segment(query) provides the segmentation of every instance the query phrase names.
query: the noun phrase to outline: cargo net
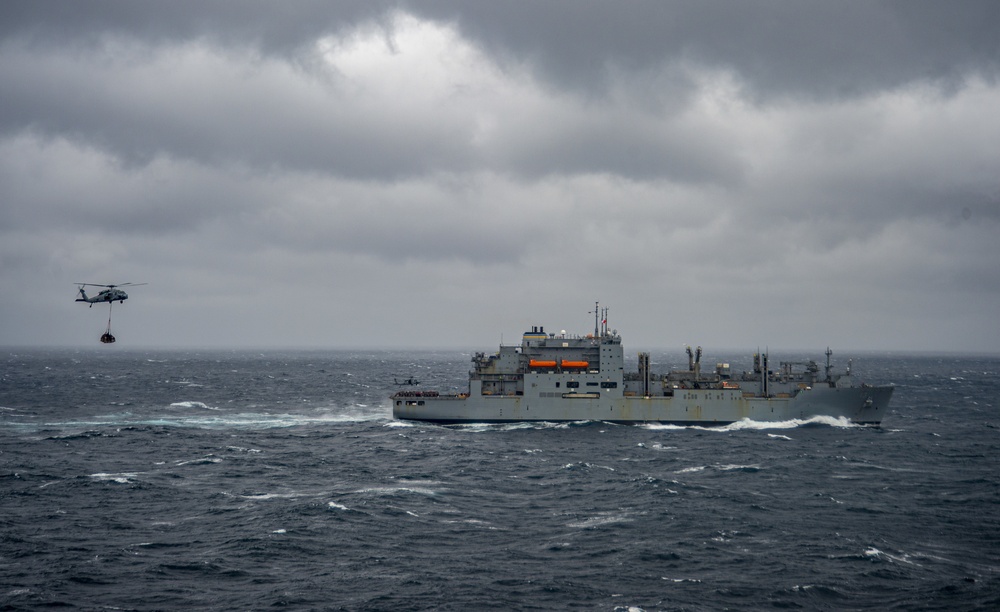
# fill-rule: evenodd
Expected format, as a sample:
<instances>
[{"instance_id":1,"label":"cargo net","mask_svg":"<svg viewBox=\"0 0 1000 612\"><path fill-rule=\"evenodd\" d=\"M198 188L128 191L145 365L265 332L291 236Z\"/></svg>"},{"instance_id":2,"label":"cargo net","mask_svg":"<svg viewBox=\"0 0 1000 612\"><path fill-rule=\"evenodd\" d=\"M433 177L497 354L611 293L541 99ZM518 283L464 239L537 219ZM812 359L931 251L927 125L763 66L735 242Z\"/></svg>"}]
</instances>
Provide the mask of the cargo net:
<instances>
[{"instance_id":1,"label":"cargo net","mask_svg":"<svg viewBox=\"0 0 1000 612\"><path fill-rule=\"evenodd\" d=\"M107 328L104 334L100 337L100 341L105 344L110 344L116 341L115 337L111 333L111 303L109 303L109 316Z\"/></svg>"}]
</instances>

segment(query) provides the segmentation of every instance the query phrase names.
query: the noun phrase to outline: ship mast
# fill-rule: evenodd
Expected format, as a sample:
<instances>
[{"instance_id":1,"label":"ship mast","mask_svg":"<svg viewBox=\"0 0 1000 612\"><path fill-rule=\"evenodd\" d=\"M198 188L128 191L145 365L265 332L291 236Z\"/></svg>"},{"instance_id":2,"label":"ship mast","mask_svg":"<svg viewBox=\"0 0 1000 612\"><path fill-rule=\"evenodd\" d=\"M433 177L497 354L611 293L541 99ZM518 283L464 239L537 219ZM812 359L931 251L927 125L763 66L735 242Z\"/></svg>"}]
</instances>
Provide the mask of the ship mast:
<instances>
[{"instance_id":1,"label":"ship mast","mask_svg":"<svg viewBox=\"0 0 1000 612\"><path fill-rule=\"evenodd\" d=\"M599 303L595 301L595 309L592 311L595 316L595 325L594 338L602 338L608 334L608 328L607 321L609 309L608 307L600 308Z\"/></svg>"}]
</instances>

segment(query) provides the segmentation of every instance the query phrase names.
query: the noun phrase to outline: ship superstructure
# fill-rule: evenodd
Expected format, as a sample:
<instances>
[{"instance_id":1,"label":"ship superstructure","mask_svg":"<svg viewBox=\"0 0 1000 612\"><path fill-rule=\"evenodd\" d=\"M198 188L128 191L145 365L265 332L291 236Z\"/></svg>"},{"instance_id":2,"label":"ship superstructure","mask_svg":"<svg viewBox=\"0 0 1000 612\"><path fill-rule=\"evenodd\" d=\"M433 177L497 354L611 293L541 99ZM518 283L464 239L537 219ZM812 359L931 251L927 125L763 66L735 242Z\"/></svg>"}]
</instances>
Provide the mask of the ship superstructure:
<instances>
[{"instance_id":1,"label":"ship superstructure","mask_svg":"<svg viewBox=\"0 0 1000 612\"><path fill-rule=\"evenodd\" d=\"M692 425L723 425L746 419L758 421L785 421L822 415L847 419L860 424L880 424L894 388L855 383L849 365L845 373L833 374L829 351L823 373L816 361L782 362L772 370L766 353L755 355L752 370L733 374L728 363L716 363L714 368L702 368L702 348L688 349L688 369L656 374L651 370L649 353L638 353L638 371L626 372L621 337L607 326L607 311L595 308L595 332L583 336L547 332L539 325L524 333L520 345L502 345L496 354L474 353L467 392L449 394L423 390L400 391L392 397L395 418L450 423L532 421L578 421L595 420L627 423L652 422Z\"/></svg>"}]
</instances>

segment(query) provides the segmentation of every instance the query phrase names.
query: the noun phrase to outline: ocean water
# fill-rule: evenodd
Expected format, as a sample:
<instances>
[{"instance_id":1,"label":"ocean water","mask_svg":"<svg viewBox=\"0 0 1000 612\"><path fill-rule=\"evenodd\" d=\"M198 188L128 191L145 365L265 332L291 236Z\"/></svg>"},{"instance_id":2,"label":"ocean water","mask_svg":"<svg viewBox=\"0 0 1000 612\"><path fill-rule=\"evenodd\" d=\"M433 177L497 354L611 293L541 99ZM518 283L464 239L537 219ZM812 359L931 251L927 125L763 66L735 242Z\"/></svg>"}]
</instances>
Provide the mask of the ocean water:
<instances>
[{"instance_id":1,"label":"ocean water","mask_svg":"<svg viewBox=\"0 0 1000 612\"><path fill-rule=\"evenodd\" d=\"M1000 610L1000 430L998 357L863 355L853 365L862 379L897 385L889 413L881 427L859 427L828 419L770 424L747 422L716 429L598 423L444 426L393 421L388 399L395 379L413 377L438 388L462 388L471 355L454 352L233 352L131 351L117 345L86 350L11 350L0 353L0 609L233 610L674 610L781 609ZM682 354L653 354L654 367L685 363ZM729 355L737 370L750 355Z\"/></svg>"}]
</instances>

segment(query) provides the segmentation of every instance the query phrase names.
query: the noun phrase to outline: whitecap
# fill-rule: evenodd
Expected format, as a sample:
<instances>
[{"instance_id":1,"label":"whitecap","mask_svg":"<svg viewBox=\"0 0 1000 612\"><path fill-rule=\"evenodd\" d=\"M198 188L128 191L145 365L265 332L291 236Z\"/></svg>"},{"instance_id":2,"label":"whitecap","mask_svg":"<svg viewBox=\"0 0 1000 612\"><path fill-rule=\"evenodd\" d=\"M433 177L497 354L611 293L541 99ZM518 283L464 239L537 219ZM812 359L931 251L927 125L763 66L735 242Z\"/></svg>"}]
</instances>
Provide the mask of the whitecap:
<instances>
[{"instance_id":1,"label":"whitecap","mask_svg":"<svg viewBox=\"0 0 1000 612\"><path fill-rule=\"evenodd\" d=\"M616 471L613 467L596 464L592 464L588 462L580 462L576 463L572 463L564 465L564 469L591 468L604 469L610 471Z\"/></svg>"},{"instance_id":2,"label":"whitecap","mask_svg":"<svg viewBox=\"0 0 1000 612\"><path fill-rule=\"evenodd\" d=\"M882 551L874 547L869 547L864 553L865 556L874 560L883 558L893 562L905 563L909 565L913 565L921 568L922 566L910 560L909 555L893 555Z\"/></svg>"},{"instance_id":3,"label":"whitecap","mask_svg":"<svg viewBox=\"0 0 1000 612\"><path fill-rule=\"evenodd\" d=\"M756 421L749 419L744 419L720 428L723 431L756 430L779 429L791 429L811 424L819 424L843 428L860 427L845 417L818 416L814 416L807 419L792 419L784 421Z\"/></svg>"},{"instance_id":4,"label":"whitecap","mask_svg":"<svg viewBox=\"0 0 1000 612\"><path fill-rule=\"evenodd\" d=\"M729 464L725 465L720 465L715 468L723 471L732 471L736 470L741 471L758 471L761 469L760 466L751 464L750 465Z\"/></svg>"},{"instance_id":5,"label":"whitecap","mask_svg":"<svg viewBox=\"0 0 1000 612\"><path fill-rule=\"evenodd\" d=\"M304 496L301 494L291 493L287 494L273 493L263 493L257 494L239 495L240 498L259 501L275 499L291 499Z\"/></svg>"},{"instance_id":6,"label":"whitecap","mask_svg":"<svg viewBox=\"0 0 1000 612\"><path fill-rule=\"evenodd\" d=\"M332 501L327 503L328 507L339 510L340 510L346 511L350 509L348 507L338 503Z\"/></svg>"},{"instance_id":7,"label":"whitecap","mask_svg":"<svg viewBox=\"0 0 1000 612\"><path fill-rule=\"evenodd\" d=\"M217 410L220 408L212 407L202 402L194 401L183 401L181 402L170 403L170 407L177 408L192 408L213 410Z\"/></svg>"},{"instance_id":8,"label":"whitecap","mask_svg":"<svg viewBox=\"0 0 1000 612\"><path fill-rule=\"evenodd\" d=\"M596 516L589 517L581 521L570 523L566 526L573 528L588 529L600 527L608 525L632 521L627 515L621 514L603 513Z\"/></svg>"},{"instance_id":9,"label":"whitecap","mask_svg":"<svg viewBox=\"0 0 1000 612\"><path fill-rule=\"evenodd\" d=\"M418 494L422 495L433 496L437 494L435 490L419 487L372 487L358 490L355 493L367 493L381 495L393 495L401 493L408 494Z\"/></svg>"},{"instance_id":10,"label":"whitecap","mask_svg":"<svg viewBox=\"0 0 1000 612\"><path fill-rule=\"evenodd\" d=\"M388 422L383 426L388 427L417 427L418 425L414 422L395 420L393 420Z\"/></svg>"},{"instance_id":11,"label":"whitecap","mask_svg":"<svg viewBox=\"0 0 1000 612\"><path fill-rule=\"evenodd\" d=\"M707 468L704 466L697 466L695 467L690 467L675 471L675 473L690 473L699 472L704 470Z\"/></svg>"},{"instance_id":12,"label":"whitecap","mask_svg":"<svg viewBox=\"0 0 1000 612\"><path fill-rule=\"evenodd\" d=\"M188 465L199 465L216 463L220 463L222 460L221 458L213 457L206 457L202 458L184 461L176 461L175 465L179 466Z\"/></svg>"},{"instance_id":13,"label":"whitecap","mask_svg":"<svg viewBox=\"0 0 1000 612\"><path fill-rule=\"evenodd\" d=\"M862 426L852 422L847 417L816 416L806 419L792 419L784 421L756 421L748 418L725 425L720 426L698 425L677 425L665 423L645 423L640 426L653 430L674 430L691 429L703 431L725 433L744 430L793 429L805 425L820 424L835 427L853 428Z\"/></svg>"},{"instance_id":14,"label":"whitecap","mask_svg":"<svg viewBox=\"0 0 1000 612\"><path fill-rule=\"evenodd\" d=\"M122 484L129 484L137 477L138 473L97 473L89 475L90 478L100 481L107 481Z\"/></svg>"},{"instance_id":15,"label":"whitecap","mask_svg":"<svg viewBox=\"0 0 1000 612\"><path fill-rule=\"evenodd\" d=\"M384 419L385 415L377 414L297 414L283 413L279 414L259 413L238 413L224 416L202 416L198 417L190 416L168 419L151 419L137 424L169 426L194 427L211 429L228 427L254 429L288 428L303 425L333 423L351 423Z\"/></svg>"},{"instance_id":16,"label":"whitecap","mask_svg":"<svg viewBox=\"0 0 1000 612\"><path fill-rule=\"evenodd\" d=\"M680 430L692 428L689 426L677 425L673 424L663 423L644 423L639 426L652 430Z\"/></svg>"},{"instance_id":17,"label":"whitecap","mask_svg":"<svg viewBox=\"0 0 1000 612\"><path fill-rule=\"evenodd\" d=\"M678 450L678 447L674 446L664 446L659 443L655 443L650 447L655 450L662 451Z\"/></svg>"}]
</instances>

